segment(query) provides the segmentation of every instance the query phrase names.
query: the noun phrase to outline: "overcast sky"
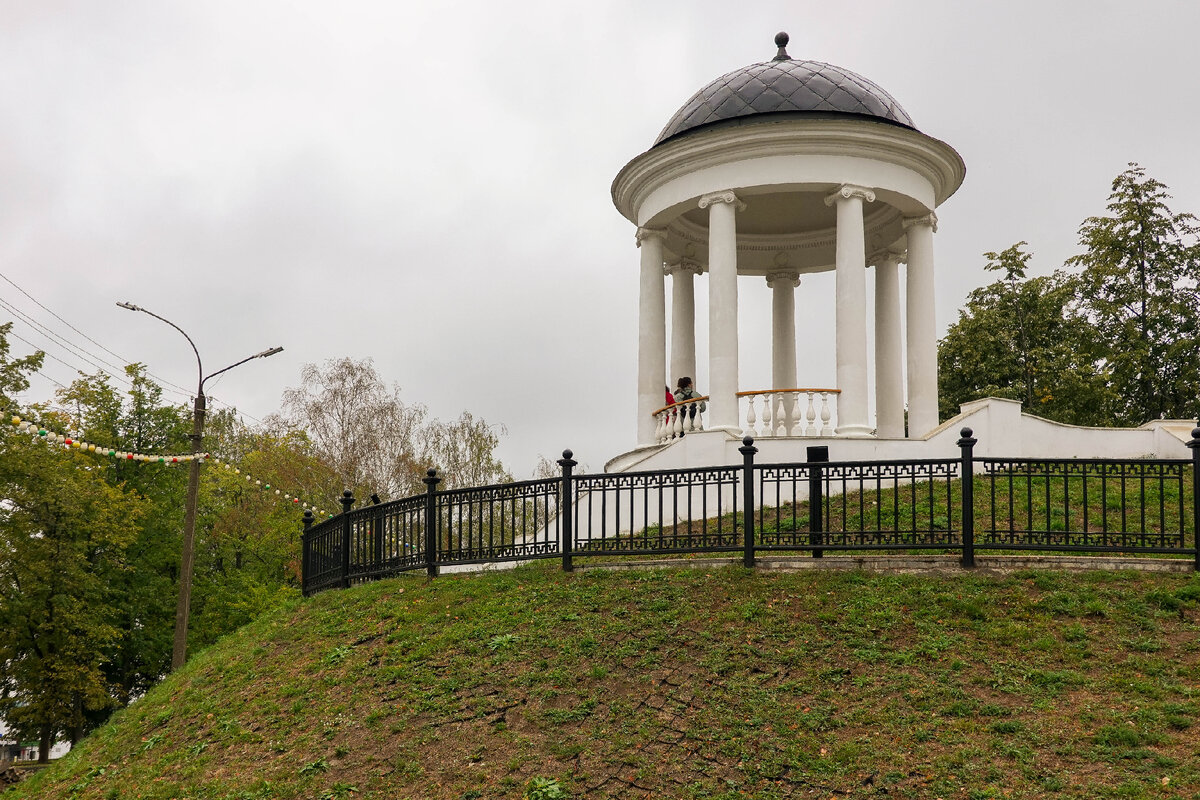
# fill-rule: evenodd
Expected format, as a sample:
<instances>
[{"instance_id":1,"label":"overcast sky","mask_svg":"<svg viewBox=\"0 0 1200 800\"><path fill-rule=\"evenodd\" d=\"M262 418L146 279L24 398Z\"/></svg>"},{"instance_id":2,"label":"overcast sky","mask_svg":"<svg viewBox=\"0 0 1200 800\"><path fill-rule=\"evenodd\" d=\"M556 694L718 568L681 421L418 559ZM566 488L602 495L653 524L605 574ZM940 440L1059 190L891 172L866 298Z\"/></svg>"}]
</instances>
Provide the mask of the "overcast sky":
<instances>
[{"instance_id":1,"label":"overcast sky","mask_svg":"<svg viewBox=\"0 0 1200 800\"><path fill-rule=\"evenodd\" d=\"M1036 272L1050 272L1077 251L1077 226L1103 210L1112 179L1134 160L1171 188L1174 210L1200 212L1200 161L1197 155L1200 4L1191 0L983 2L916 0L824 3L688 0L495 2L122 2L0 1L0 275L0 321L17 318L14 333L52 355L42 372L62 384L94 366L45 338L10 307L108 361L141 361L167 382L194 387L195 363L184 339L152 318L116 308L118 299L144 306L188 330L211 372L272 345L285 353L241 366L209 387L212 397L259 419L277 409L283 389L297 385L302 365L339 357L372 358L383 377L443 419L467 410L507 429L500 456L519 478L567 446L593 471L635 443L638 254L632 227L612 206L608 187L621 166L650 146L667 120L694 92L722 73L774 56L773 34L787 30L791 56L835 63L880 83L906 109L920 130L957 148L967 164L966 182L937 212L938 329L944 333L970 290L989 281L981 254L1027 240ZM797 289L801 385L833 385L832 281L817 276ZM769 291L761 278L741 280L741 388L766 388L770 377ZM48 399L54 384L41 378L24 400ZM94 341L53 318L39 303ZM33 348L14 339L17 355Z\"/></svg>"}]
</instances>

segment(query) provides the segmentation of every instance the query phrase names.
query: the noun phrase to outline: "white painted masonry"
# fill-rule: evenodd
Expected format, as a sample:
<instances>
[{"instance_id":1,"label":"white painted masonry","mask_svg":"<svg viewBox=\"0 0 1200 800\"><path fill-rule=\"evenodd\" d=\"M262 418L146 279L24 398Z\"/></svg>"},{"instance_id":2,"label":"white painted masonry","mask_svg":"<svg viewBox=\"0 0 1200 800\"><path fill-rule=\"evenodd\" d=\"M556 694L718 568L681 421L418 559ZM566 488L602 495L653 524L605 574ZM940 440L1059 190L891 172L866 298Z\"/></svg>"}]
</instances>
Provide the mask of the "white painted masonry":
<instances>
[{"instance_id":1,"label":"white painted masonry","mask_svg":"<svg viewBox=\"0 0 1200 800\"><path fill-rule=\"evenodd\" d=\"M665 297L663 273L663 231L649 228L639 228L636 239L641 252L639 315L638 390L638 442L654 441L656 423L652 415L664 403L663 376L665 372Z\"/></svg>"},{"instance_id":2,"label":"white painted masonry","mask_svg":"<svg viewBox=\"0 0 1200 800\"><path fill-rule=\"evenodd\" d=\"M937 358L933 240L937 219L935 214L931 214L904 220L908 243L907 288L907 356L910 435L920 436L938 426Z\"/></svg>"},{"instance_id":3,"label":"white painted masonry","mask_svg":"<svg viewBox=\"0 0 1200 800\"><path fill-rule=\"evenodd\" d=\"M816 440L784 437L755 439L756 463L788 463L806 460L805 448L817 442L829 446L831 461L875 460L954 457L959 451L957 444L962 427L970 427L978 442L973 451L976 456L1043 458L1191 458L1191 452L1186 446L1196 420L1155 420L1137 428L1121 429L1072 426L1022 413L1020 401L988 398L963 404L959 413L922 437L902 439L827 437ZM721 432L697 432L672 445L640 448L613 458L605 465L605 472L683 468L698 465L742 464L741 438Z\"/></svg>"},{"instance_id":4,"label":"white painted masonry","mask_svg":"<svg viewBox=\"0 0 1200 800\"><path fill-rule=\"evenodd\" d=\"M875 261L875 382L877 417L877 435L881 438L904 438L904 388L903 384L904 364L899 277L899 263L902 254L887 250Z\"/></svg>"},{"instance_id":5,"label":"white painted masonry","mask_svg":"<svg viewBox=\"0 0 1200 800\"><path fill-rule=\"evenodd\" d=\"M908 408L908 435L920 436L937 426L936 323L933 314L935 209L961 187L966 165L952 147L917 130L884 90L825 64L847 80L841 91L862 93L869 112L762 94L751 104L725 106L713 98L712 116L677 127L674 120L655 145L631 161L613 179L613 204L639 231L641 252L637 444L654 445L671 429L670 416L651 417L661 407L662 387L685 375L696 378L696 275L706 276L708 320L707 386L696 387L709 396L703 429L736 435L754 429L778 438L820 436L832 422L838 436L903 438ZM738 276L763 276L772 294L772 387L746 386L739 383ZM820 386L821 379L801 373L797 360L796 285L806 274L835 271L835 298L804 296L804 302L835 304L834 335L805 342L805 347L835 347L836 386ZM756 76L803 75L806 62L795 62L780 48L773 61L747 67ZM876 303L869 308L866 282L867 254L888 254L876 263ZM670 373L666 371L665 276L672 279ZM873 315L876 357L872 365L868 343ZM870 375L875 376L875 417L870 416ZM702 105L688 105L675 119L698 112ZM907 263L907 282L900 282L899 263ZM670 447L693 448L669 436Z\"/></svg>"},{"instance_id":6,"label":"white painted masonry","mask_svg":"<svg viewBox=\"0 0 1200 800\"><path fill-rule=\"evenodd\" d=\"M848 436L868 436L873 431L867 420L867 347L866 324L866 256L863 217L863 204L875 201L875 192L859 186L843 185L837 192L824 198L825 205L836 205L837 212L836 275L836 364L838 388L842 390L839 406L838 434Z\"/></svg>"},{"instance_id":7,"label":"white painted masonry","mask_svg":"<svg viewBox=\"0 0 1200 800\"><path fill-rule=\"evenodd\" d=\"M642 228L661 232L661 256L672 278L671 370L666 371L665 340L658 337L658 296L666 295L662 267L652 281L643 244L641 322L655 330L639 332L638 444L652 445L657 424L646 412L661 407L662 386L685 374L695 378L695 274L707 279L709 315L708 386L698 387L710 397L705 427L740 432L746 423L738 418L737 393L765 389L738 383L737 275L805 274L836 269L836 298L805 298L805 302L835 302L837 313L833 343L837 350L837 426L841 435L902 437L905 402L919 412L911 432L917 435L936 426L936 321L933 317L932 225L915 225L958 188L966 171L960 157L946 144L911 129L861 120L789 118L695 132L652 148L625 167L612 184L617 209ZM897 271L895 302L869 309L866 298L866 253L890 252L909 264L908 296L901 298ZM811 386L813 378L797 373L792 386L782 386L783 360L795 363L795 299L791 321L772 322L772 389ZM867 349L868 313L889 332L887 358L900 364L870 363ZM875 369L877 418L868 416L868 376ZM913 272L910 238L917 240L917 297L912 294ZM896 391L895 374L909 361L909 380ZM908 329L897 335L902 301L908 305ZM641 348L664 349L661 371L657 354L642 354ZM833 193L828 213L817 211ZM883 396L879 394L880 374L887 376ZM914 304L926 313L911 314ZM841 199L843 186L852 194Z\"/></svg>"},{"instance_id":8,"label":"white painted masonry","mask_svg":"<svg viewBox=\"0 0 1200 800\"><path fill-rule=\"evenodd\" d=\"M789 389L797 387L796 339L795 312L795 289L799 284L799 274L794 271L780 271L766 275L767 286L772 289L772 389Z\"/></svg>"},{"instance_id":9,"label":"white painted masonry","mask_svg":"<svg viewBox=\"0 0 1200 800\"><path fill-rule=\"evenodd\" d=\"M672 277L672 322L671 345L671 367L666 385L673 388L678 378L686 376L695 379L696 373L695 300L694 278L704 270L696 263L688 260L683 260L667 267L667 273Z\"/></svg>"},{"instance_id":10,"label":"white painted masonry","mask_svg":"<svg viewBox=\"0 0 1200 800\"><path fill-rule=\"evenodd\" d=\"M738 388L738 330L736 212L746 207L731 190L704 195L698 202L699 209L709 209L709 283L710 287L709 318L710 396L708 429L735 432L739 430L736 396Z\"/></svg>"}]
</instances>

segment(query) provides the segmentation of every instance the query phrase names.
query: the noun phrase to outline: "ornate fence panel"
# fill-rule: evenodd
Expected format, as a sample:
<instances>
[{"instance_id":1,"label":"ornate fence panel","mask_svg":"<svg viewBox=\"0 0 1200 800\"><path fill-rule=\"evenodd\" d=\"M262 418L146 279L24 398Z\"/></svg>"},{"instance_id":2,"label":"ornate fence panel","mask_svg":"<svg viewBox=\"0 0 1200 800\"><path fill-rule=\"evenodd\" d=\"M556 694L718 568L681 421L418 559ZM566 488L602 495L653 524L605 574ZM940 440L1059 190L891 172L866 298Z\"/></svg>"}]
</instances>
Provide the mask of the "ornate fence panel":
<instances>
[{"instance_id":1,"label":"ornate fence panel","mask_svg":"<svg viewBox=\"0 0 1200 800\"><path fill-rule=\"evenodd\" d=\"M577 556L608 554L658 554L716 552L734 550L740 548L742 532L741 467L721 466L709 468L588 475L573 477L573 529L572 552Z\"/></svg>"},{"instance_id":2,"label":"ornate fence panel","mask_svg":"<svg viewBox=\"0 0 1200 800\"><path fill-rule=\"evenodd\" d=\"M980 549L1191 554L1195 549L1194 499L1192 495L1193 467L1189 462L1177 460L1150 460L1024 459L978 458L975 463L983 468L975 482L975 505L977 544Z\"/></svg>"},{"instance_id":3,"label":"ornate fence panel","mask_svg":"<svg viewBox=\"0 0 1200 800\"><path fill-rule=\"evenodd\" d=\"M377 579L409 570L422 568L425 563L423 548L425 524L422 499L418 496L386 504L367 506L350 513L358 516L354 518L350 576L352 582Z\"/></svg>"},{"instance_id":4,"label":"ornate fence panel","mask_svg":"<svg viewBox=\"0 0 1200 800\"><path fill-rule=\"evenodd\" d=\"M308 595L342 585L342 526L340 518L334 517L312 526L305 531L303 541L302 564L302 589L304 594Z\"/></svg>"},{"instance_id":5,"label":"ornate fence panel","mask_svg":"<svg viewBox=\"0 0 1200 800\"><path fill-rule=\"evenodd\" d=\"M436 560L438 564L464 564L521 560L557 556L560 552L560 520L557 512L561 482L558 478L444 491L436 494L437 533Z\"/></svg>"},{"instance_id":6,"label":"ornate fence panel","mask_svg":"<svg viewBox=\"0 0 1200 800\"><path fill-rule=\"evenodd\" d=\"M757 497L757 550L810 550L818 557L826 550L928 549L961 549L961 526L957 509L956 490L959 462L954 459L932 459L924 460L860 462L815 462L755 466Z\"/></svg>"}]
</instances>

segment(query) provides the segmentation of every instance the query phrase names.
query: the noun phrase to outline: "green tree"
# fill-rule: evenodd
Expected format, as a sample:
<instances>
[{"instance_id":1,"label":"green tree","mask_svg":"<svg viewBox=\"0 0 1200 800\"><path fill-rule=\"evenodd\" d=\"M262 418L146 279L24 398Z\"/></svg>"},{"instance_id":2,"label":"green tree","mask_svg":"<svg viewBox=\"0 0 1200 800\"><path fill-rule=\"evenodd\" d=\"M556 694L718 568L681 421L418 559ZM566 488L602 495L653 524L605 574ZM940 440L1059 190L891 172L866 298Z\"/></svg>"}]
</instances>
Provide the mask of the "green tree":
<instances>
[{"instance_id":1,"label":"green tree","mask_svg":"<svg viewBox=\"0 0 1200 800\"><path fill-rule=\"evenodd\" d=\"M111 576L113 593L120 598L120 617L114 623L119 635L110 642L105 666L119 706L153 686L169 670L178 582L183 503L186 483L186 468L109 459L93 462L91 466L110 485L136 494L149 507L128 550L129 568ZM83 375L57 394L58 401L70 414L69 427L82 439L125 451L153 453L180 453L188 451L189 410L162 402L162 389L146 376L144 365L132 364L124 370L131 386L124 392L115 389L106 374Z\"/></svg>"},{"instance_id":2,"label":"green tree","mask_svg":"<svg viewBox=\"0 0 1200 800\"><path fill-rule=\"evenodd\" d=\"M127 569L127 551L136 534L145 507L134 493L108 483L89 457L5 425L0 431L0 559L0 687L0 714L16 734L40 739L40 758L46 759L56 735L65 732L73 741L117 702L107 667L114 643L119 637L120 601L117 577ZM15 396L28 388L27 375L41 366L42 353L11 359L8 340L11 323L0 325L0 395L7 410L26 418L30 415L15 406Z\"/></svg>"},{"instance_id":3,"label":"green tree","mask_svg":"<svg viewBox=\"0 0 1200 800\"><path fill-rule=\"evenodd\" d=\"M943 419L955 415L963 402L990 396L1022 401L1025 412L1067 423L1086 425L1102 425L1111 422L1114 399L1102 368L1102 350L1098 350L1095 333L1086 320L1074 313L1078 289L1075 277L1059 270L1050 276L1026 277L1031 254L1022 250L1027 242L1020 242L1002 251L985 253L987 271L1004 273L1002 279L972 291L959 317L939 344L939 395Z\"/></svg>"},{"instance_id":4,"label":"green tree","mask_svg":"<svg viewBox=\"0 0 1200 800\"><path fill-rule=\"evenodd\" d=\"M1135 425L1157 418L1196 418L1200 386L1200 325L1197 313L1200 301L1200 239L1195 216L1171 211L1167 204L1167 186L1146 175L1144 168L1134 163L1114 179L1107 206L1109 216L1089 217L1079 228L1079 243L1086 251L1068 260L1067 265L1079 268L1081 311L1091 321L1106 349L1105 364L1117 402L1115 417L1118 424Z\"/></svg>"},{"instance_id":5,"label":"green tree","mask_svg":"<svg viewBox=\"0 0 1200 800\"><path fill-rule=\"evenodd\" d=\"M146 505L134 492L110 485L90 465L91 458L41 440L6 431L0 470L0 490L7 501L0 505L0 546L5 554L0 564L0 623L6 633L0 641L0 712L17 733L36 736L41 743L40 758L44 761L57 734L66 733L72 743L120 702L123 694L112 685L107 663L120 638L124 604L120 577L129 567L127 550L137 537Z\"/></svg>"},{"instance_id":6,"label":"green tree","mask_svg":"<svg viewBox=\"0 0 1200 800\"><path fill-rule=\"evenodd\" d=\"M19 359L11 359L8 336L13 326L12 322L0 324L0 410L10 414L19 411L14 397L29 388L28 375L40 369L45 355L39 351Z\"/></svg>"},{"instance_id":7,"label":"green tree","mask_svg":"<svg viewBox=\"0 0 1200 800\"><path fill-rule=\"evenodd\" d=\"M246 427L227 411L216 416L208 434L207 449L235 459L240 473L223 465L206 465L202 471L197 556L189 648L203 647L276 605L298 595L301 517L300 503L283 497L284 493L320 502L330 509L337 507L333 500L341 494L341 484L331 468L315 455L302 431L274 432ZM253 481L246 480L246 474L256 476Z\"/></svg>"},{"instance_id":8,"label":"green tree","mask_svg":"<svg viewBox=\"0 0 1200 800\"><path fill-rule=\"evenodd\" d=\"M281 439L242 424L233 411L217 411L209 418L204 449L234 459L242 471L237 476L211 462L203 466L198 508L196 556L188 648L193 653L297 592L300 510L284 503L278 486L288 486L290 494L298 491L297 476L305 476L308 485L319 484L323 497L341 494L328 469L313 469L313 458L305 454L303 437L286 433ZM106 666L120 705L141 694L170 671L187 466L110 460L95 467L111 484L127 487L142 496L150 509L129 552L130 568L112 579L121 600L120 636L112 642ZM131 388L122 393L114 389L106 375L82 376L57 397L72 415L70 426L84 438L127 451L171 454L189 451L190 409L163 403L161 388L146 378L143 366L135 364L126 369ZM252 472L260 482L249 485L243 477ZM263 477L277 489L264 489Z\"/></svg>"}]
</instances>

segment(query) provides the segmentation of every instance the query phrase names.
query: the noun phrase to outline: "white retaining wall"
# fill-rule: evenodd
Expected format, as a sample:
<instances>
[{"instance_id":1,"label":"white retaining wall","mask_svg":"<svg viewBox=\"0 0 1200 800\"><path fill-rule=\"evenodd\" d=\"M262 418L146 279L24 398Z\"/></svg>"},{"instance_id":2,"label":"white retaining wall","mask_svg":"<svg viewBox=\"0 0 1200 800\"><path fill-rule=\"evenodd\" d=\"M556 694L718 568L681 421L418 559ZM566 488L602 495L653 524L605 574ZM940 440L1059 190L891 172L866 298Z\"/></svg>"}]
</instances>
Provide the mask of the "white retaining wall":
<instances>
[{"instance_id":1,"label":"white retaining wall","mask_svg":"<svg viewBox=\"0 0 1200 800\"><path fill-rule=\"evenodd\" d=\"M841 438L833 437L756 439L755 463L787 463L805 461L807 446L828 445L830 461L878 460L956 457L960 452L957 444L962 427L971 427L978 442L973 453L977 456L1042 458L1191 458L1191 451L1186 447L1196 420L1156 420L1137 428L1097 428L1066 425L1023 413L1019 401L988 398L961 405L960 413L920 439ZM606 472L672 469L742 463L741 438L718 430L692 433L668 445L641 448L615 457L605 465Z\"/></svg>"}]
</instances>

